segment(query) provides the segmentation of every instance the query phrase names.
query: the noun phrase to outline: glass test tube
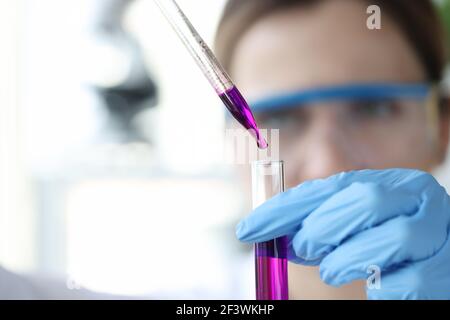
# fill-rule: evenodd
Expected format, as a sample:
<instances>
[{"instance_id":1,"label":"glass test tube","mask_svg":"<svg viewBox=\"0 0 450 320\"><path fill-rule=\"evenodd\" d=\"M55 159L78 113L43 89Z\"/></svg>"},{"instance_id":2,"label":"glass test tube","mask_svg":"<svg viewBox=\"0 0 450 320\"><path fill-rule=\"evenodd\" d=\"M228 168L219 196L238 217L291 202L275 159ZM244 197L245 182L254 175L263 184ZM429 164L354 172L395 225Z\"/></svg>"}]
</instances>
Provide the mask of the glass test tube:
<instances>
[{"instance_id":1,"label":"glass test tube","mask_svg":"<svg viewBox=\"0 0 450 320\"><path fill-rule=\"evenodd\" d=\"M282 237L272 240L255 244L255 264L256 300L288 300L288 272L287 265L288 261L287 256L287 237ZM253 208L257 207L267 200L279 193L284 191L284 163L281 161L257 161L252 163L252 192Z\"/></svg>"}]
</instances>

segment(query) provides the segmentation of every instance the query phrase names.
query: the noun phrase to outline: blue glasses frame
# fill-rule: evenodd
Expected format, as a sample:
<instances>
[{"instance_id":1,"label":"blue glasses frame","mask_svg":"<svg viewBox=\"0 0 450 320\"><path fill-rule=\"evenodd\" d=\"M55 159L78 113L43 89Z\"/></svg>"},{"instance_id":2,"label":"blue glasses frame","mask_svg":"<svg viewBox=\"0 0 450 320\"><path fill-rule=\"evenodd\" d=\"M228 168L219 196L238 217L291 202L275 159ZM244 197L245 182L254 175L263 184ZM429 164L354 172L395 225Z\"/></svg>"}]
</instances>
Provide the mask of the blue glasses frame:
<instances>
[{"instance_id":1,"label":"blue glasses frame","mask_svg":"<svg viewBox=\"0 0 450 320\"><path fill-rule=\"evenodd\" d=\"M260 100L254 101L250 103L251 110L256 113L261 112L266 112L296 108L313 103L335 101L343 101L363 99L401 99L426 100L433 86L425 83L366 83L364 84L349 84L308 89L289 93L271 96Z\"/></svg>"}]
</instances>

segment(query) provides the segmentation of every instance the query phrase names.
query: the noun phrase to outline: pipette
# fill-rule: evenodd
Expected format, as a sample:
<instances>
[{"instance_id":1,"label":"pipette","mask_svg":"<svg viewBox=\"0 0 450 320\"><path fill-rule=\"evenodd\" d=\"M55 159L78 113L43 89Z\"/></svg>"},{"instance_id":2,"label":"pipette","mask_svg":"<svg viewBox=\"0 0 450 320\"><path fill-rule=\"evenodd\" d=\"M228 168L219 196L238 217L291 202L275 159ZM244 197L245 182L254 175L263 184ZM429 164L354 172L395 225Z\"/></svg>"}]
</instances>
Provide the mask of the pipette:
<instances>
[{"instance_id":1,"label":"pipette","mask_svg":"<svg viewBox=\"0 0 450 320\"><path fill-rule=\"evenodd\" d=\"M269 146L260 131L248 104L238 89L234 84L209 47L201 37L178 5L174 0L154 0L170 24L192 56L224 104L231 114L241 125L245 127L248 131L256 140L259 148L264 149Z\"/></svg>"}]
</instances>

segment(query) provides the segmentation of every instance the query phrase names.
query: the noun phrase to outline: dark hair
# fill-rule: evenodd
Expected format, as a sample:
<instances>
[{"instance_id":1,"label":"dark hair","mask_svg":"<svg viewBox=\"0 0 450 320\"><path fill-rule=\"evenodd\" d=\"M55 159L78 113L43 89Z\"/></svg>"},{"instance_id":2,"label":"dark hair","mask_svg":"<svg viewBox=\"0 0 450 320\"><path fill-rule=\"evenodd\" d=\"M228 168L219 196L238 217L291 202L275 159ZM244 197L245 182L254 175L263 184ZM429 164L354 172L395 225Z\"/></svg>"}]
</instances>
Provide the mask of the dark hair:
<instances>
[{"instance_id":1,"label":"dark hair","mask_svg":"<svg viewBox=\"0 0 450 320\"><path fill-rule=\"evenodd\" d=\"M432 82L440 82L443 77L447 56L444 29L439 17L431 0L372 0L369 4L375 4L396 23L407 39L425 68L428 80ZM243 33L260 19L276 11L283 10L295 6L310 6L315 5L326 0L228 0L218 28L215 44L215 50L220 61L228 69L233 57L234 50ZM369 3L368 0L360 0Z\"/></svg>"}]
</instances>

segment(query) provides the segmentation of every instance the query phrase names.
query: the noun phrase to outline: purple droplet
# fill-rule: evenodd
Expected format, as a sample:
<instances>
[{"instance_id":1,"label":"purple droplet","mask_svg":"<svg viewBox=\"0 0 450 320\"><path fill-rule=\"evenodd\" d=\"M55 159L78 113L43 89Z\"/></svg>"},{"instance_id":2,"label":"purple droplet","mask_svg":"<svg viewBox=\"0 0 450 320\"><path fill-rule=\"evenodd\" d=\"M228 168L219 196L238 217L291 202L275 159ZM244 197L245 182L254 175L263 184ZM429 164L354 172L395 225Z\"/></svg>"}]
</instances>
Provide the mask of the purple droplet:
<instances>
[{"instance_id":1,"label":"purple droplet","mask_svg":"<svg viewBox=\"0 0 450 320\"><path fill-rule=\"evenodd\" d=\"M244 98L240 92L236 87L232 87L232 88L221 94L219 96L227 108L235 119L249 131L251 135L255 138L257 142L258 148L262 149L266 149L268 146L267 142L261 134L254 117L247 103Z\"/></svg>"}]
</instances>

